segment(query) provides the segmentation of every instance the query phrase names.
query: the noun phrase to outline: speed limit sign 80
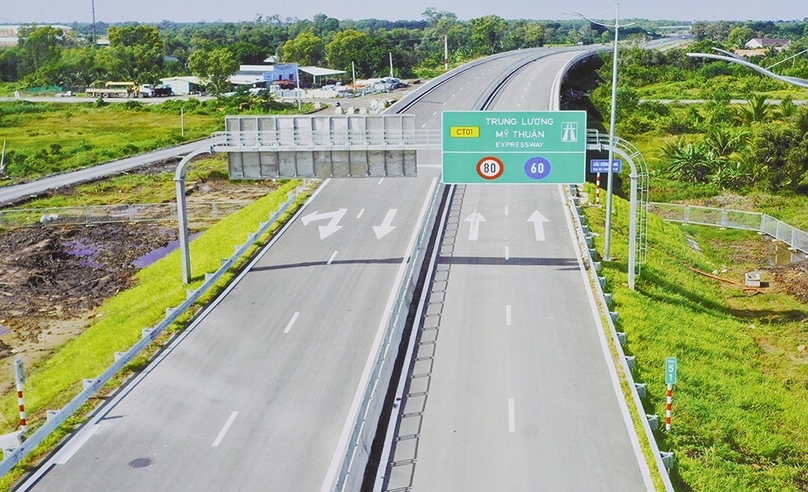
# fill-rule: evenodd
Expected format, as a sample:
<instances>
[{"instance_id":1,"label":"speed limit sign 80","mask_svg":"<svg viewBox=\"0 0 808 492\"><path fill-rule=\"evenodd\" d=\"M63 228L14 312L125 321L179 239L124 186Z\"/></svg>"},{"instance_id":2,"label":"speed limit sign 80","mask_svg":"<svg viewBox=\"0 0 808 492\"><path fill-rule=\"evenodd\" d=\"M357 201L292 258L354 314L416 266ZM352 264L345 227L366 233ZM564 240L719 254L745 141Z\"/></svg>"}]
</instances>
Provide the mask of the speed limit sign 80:
<instances>
[{"instance_id":1,"label":"speed limit sign 80","mask_svg":"<svg viewBox=\"0 0 808 492\"><path fill-rule=\"evenodd\" d=\"M501 160L495 157L488 156L480 160L477 165L477 171L478 175L487 180L492 180L501 176L504 171L504 166Z\"/></svg>"}]
</instances>

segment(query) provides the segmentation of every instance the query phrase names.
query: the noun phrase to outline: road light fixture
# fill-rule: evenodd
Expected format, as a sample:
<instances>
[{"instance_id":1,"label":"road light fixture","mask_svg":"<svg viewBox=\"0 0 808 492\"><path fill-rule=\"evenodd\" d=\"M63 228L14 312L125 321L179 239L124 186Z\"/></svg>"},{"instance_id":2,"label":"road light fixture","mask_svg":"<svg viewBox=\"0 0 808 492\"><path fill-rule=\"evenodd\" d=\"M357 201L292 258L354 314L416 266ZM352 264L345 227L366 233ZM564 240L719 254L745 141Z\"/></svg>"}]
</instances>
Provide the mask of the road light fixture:
<instances>
[{"instance_id":1,"label":"road light fixture","mask_svg":"<svg viewBox=\"0 0 808 492\"><path fill-rule=\"evenodd\" d=\"M604 251L603 256L605 260L610 261L611 224L613 185L613 176L615 136L616 111L617 97L618 39L619 28L620 26L619 19L619 2L616 6L615 21L614 25L610 25L595 21L577 12L572 12L567 15L575 15L588 21L594 24L609 28L614 28L615 32L613 54L612 81L611 107L610 116L610 146L608 155L607 191L604 246ZM633 23L623 25L626 26L632 25Z\"/></svg>"}]
</instances>

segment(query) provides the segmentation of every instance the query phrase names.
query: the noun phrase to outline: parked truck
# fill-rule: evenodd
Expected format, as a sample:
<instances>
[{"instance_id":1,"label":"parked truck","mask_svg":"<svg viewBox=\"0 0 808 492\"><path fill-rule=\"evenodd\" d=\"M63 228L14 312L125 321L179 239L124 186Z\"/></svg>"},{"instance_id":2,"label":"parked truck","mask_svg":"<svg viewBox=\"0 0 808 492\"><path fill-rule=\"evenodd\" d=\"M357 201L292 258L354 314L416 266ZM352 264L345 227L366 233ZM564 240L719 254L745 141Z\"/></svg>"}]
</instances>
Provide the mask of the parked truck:
<instances>
[{"instance_id":1,"label":"parked truck","mask_svg":"<svg viewBox=\"0 0 808 492\"><path fill-rule=\"evenodd\" d=\"M104 98L111 97L132 97L136 98L151 97L162 97L174 95L170 86L155 86L151 84L138 84L134 82L121 82L109 81L102 87L95 87L87 88L85 92L93 97L100 97Z\"/></svg>"}]
</instances>

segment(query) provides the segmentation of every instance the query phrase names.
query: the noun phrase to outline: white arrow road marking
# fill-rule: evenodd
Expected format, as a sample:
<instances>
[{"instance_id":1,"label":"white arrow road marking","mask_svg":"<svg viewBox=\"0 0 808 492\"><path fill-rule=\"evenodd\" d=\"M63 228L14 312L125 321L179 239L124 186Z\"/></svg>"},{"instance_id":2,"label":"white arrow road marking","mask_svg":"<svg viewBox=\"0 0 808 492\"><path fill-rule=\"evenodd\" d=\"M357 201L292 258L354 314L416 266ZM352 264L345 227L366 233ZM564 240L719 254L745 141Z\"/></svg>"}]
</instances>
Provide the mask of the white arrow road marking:
<instances>
[{"instance_id":1,"label":"white arrow road marking","mask_svg":"<svg viewBox=\"0 0 808 492\"><path fill-rule=\"evenodd\" d=\"M466 222L470 222L469 236L468 237L469 241L474 241L478 240L479 232L479 223L487 221L484 217L475 210L471 215L465 219Z\"/></svg>"},{"instance_id":2,"label":"white arrow road marking","mask_svg":"<svg viewBox=\"0 0 808 492\"><path fill-rule=\"evenodd\" d=\"M535 233L535 237L537 241L545 241L544 224L545 223L550 221L540 213L535 210L527 221L529 222L533 222L534 226Z\"/></svg>"},{"instance_id":3,"label":"white arrow road marking","mask_svg":"<svg viewBox=\"0 0 808 492\"><path fill-rule=\"evenodd\" d=\"M389 209L381 225L373 227L377 239L380 239L394 230L397 226L392 226L392 222L395 215L398 209Z\"/></svg>"},{"instance_id":4,"label":"white arrow road marking","mask_svg":"<svg viewBox=\"0 0 808 492\"><path fill-rule=\"evenodd\" d=\"M310 222L329 219L329 223L323 226L319 226L319 232L321 240L340 230L342 226L337 225L347 211L347 209L340 209L334 212L323 213L321 214L316 211L301 218L304 226L307 226Z\"/></svg>"}]
</instances>

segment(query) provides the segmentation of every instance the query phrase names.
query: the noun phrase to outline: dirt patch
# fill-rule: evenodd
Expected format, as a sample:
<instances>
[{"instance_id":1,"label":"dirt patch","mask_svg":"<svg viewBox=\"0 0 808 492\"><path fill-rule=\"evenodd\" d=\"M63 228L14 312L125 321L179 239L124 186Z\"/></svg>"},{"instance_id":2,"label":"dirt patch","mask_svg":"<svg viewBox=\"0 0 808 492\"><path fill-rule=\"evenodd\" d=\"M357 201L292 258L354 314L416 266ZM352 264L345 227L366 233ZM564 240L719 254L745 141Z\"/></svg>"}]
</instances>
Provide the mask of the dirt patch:
<instances>
[{"instance_id":1,"label":"dirt patch","mask_svg":"<svg viewBox=\"0 0 808 492\"><path fill-rule=\"evenodd\" d=\"M0 343L0 358L10 359L22 355L27 365L48 354L56 347L71 339L91 322L95 309L106 299L132 286L136 269L131 263L141 256L176 239L177 232L157 223L113 223L88 226L45 226L8 230L0 233L0 314L0 324L8 330ZM4 373L0 383L9 381Z\"/></svg>"},{"instance_id":2,"label":"dirt patch","mask_svg":"<svg viewBox=\"0 0 808 492\"><path fill-rule=\"evenodd\" d=\"M132 264L137 259L178 239L176 223L144 222L83 225L44 225L0 231L0 390L13 386L13 360L20 356L30 366L79 334L93 322L96 308L109 298L133 285L138 268ZM188 201L252 201L276 189L278 184L270 182L241 182L224 179L208 179L189 184ZM161 166L153 166L149 172L161 172ZM69 188L57 192L71 193Z\"/></svg>"}]
</instances>

